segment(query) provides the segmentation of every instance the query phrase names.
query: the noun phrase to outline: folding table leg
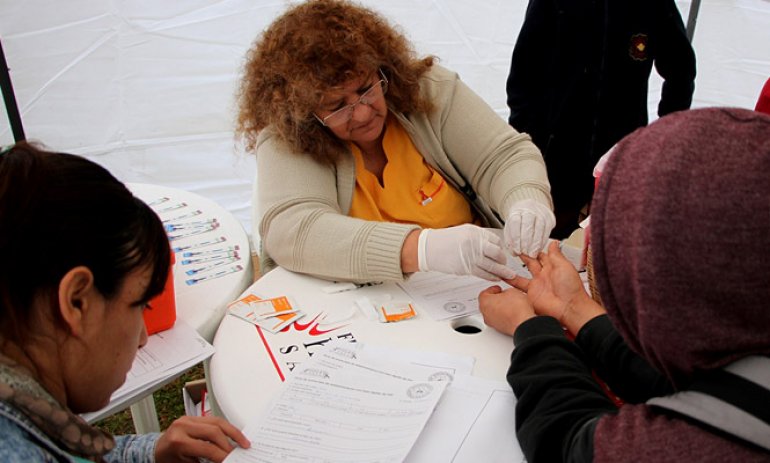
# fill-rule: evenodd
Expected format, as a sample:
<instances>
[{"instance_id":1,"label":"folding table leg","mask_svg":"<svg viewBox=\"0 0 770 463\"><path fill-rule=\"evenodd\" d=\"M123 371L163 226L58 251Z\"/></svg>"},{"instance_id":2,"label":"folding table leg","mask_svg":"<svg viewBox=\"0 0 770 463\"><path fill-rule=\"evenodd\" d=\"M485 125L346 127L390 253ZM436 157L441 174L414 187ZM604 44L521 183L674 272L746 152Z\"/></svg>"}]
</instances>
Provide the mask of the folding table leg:
<instances>
[{"instance_id":1,"label":"folding table leg","mask_svg":"<svg viewBox=\"0 0 770 463\"><path fill-rule=\"evenodd\" d=\"M142 434L160 431L160 426L154 401L153 395L151 394L130 406L130 408L135 429L137 434Z\"/></svg>"}]
</instances>

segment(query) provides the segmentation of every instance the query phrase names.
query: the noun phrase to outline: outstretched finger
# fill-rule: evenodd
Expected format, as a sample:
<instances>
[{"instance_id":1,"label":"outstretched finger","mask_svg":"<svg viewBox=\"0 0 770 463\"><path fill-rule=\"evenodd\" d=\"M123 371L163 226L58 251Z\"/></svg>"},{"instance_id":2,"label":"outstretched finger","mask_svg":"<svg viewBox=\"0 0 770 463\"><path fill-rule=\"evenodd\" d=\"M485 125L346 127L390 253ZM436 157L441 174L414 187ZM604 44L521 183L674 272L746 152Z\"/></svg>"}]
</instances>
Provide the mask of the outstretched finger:
<instances>
[{"instance_id":1,"label":"outstretched finger","mask_svg":"<svg viewBox=\"0 0 770 463\"><path fill-rule=\"evenodd\" d=\"M251 445L251 443L247 437L236 427L230 423L224 420L222 420L219 425L224 433L231 439L235 442L240 446L244 448L249 448Z\"/></svg>"},{"instance_id":2,"label":"outstretched finger","mask_svg":"<svg viewBox=\"0 0 770 463\"><path fill-rule=\"evenodd\" d=\"M553 259L560 260L568 261L568 260L561 251L561 246L559 242L555 241L549 245L549 254Z\"/></svg>"},{"instance_id":3,"label":"outstretched finger","mask_svg":"<svg viewBox=\"0 0 770 463\"><path fill-rule=\"evenodd\" d=\"M542 268L542 265L538 259L539 258L533 258L525 255L521 255L520 258L532 275L532 276L536 278Z\"/></svg>"}]
</instances>

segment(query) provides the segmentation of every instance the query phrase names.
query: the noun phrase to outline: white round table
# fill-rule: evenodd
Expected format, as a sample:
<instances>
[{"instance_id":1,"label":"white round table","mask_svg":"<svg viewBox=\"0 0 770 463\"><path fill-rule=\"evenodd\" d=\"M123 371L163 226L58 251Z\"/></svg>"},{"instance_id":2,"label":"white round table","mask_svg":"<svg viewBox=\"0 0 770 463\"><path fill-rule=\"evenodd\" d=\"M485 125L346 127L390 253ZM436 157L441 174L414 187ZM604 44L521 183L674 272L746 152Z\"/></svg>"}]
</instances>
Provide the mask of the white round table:
<instances>
[{"instance_id":1,"label":"white round table","mask_svg":"<svg viewBox=\"0 0 770 463\"><path fill-rule=\"evenodd\" d=\"M211 342L229 303L240 295L253 281L253 270L248 236L240 223L231 213L214 202L197 194L179 189L140 183L126 183L127 187L138 197L150 205L158 214L165 226L180 227L180 229L169 232L170 237L182 236L170 240L172 248L178 248L175 252L176 262L173 267L176 313L177 319L182 320L196 330L204 339ZM135 428L138 433L156 432L160 430L152 392L165 383L160 383L151 388L145 389L132 401L131 410ZM198 252L238 247L238 259L221 265L211 266L220 261L197 263L184 263L186 252ZM107 416L118 410L117 406L107 405L97 416ZM216 221L216 226L210 230L198 224ZM195 269L192 275L187 273Z\"/></svg>"},{"instance_id":2,"label":"white round table","mask_svg":"<svg viewBox=\"0 0 770 463\"><path fill-rule=\"evenodd\" d=\"M228 211L214 202L195 193L173 188L147 184L129 183L128 188L138 197L149 204L167 226L177 225L185 228L170 232L171 236L190 235L171 240L172 248L184 248L175 252L174 279L177 317L192 326L204 339L211 342L228 304L239 296L253 281L253 268L251 260L249 239L240 222ZM184 252L203 252L238 247L238 260L199 271L191 275L186 272L201 269L218 261L185 264ZM218 225L213 229L208 231L196 225L215 220ZM201 280L188 284L188 280L201 279ZM240 266L241 270L234 270L235 266ZM229 271L221 276L214 276ZM203 255L194 257L207 257Z\"/></svg>"},{"instance_id":3,"label":"white round table","mask_svg":"<svg viewBox=\"0 0 770 463\"><path fill-rule=\"evenodd\" d=\"M366 296L372 298L388 294L395 300L410 300L409 296L396 284L390 283L331 294L322 291L331 282L277 268L258 280L245 291L263 298L286 296L307 314L287 331L273 334L234 316L226 315L222 320L213 342L216 349L209 366L209 378L213 394L221 412L235 425L242 428L252 419L257 416L273 396L292 367L301 362L332 339L354 339L364 343L471 356L476 359L472 374L476 376L504 381L513 347L512 339L485 326L479 314L451 320L435 321L418 309L416 318L392 323L383 323L365 317L362 312L354 307L356 299ZM474 334L463 334L458 329L469 331L479 330ZM322 311L327 314L325 320L318 314Z\"/></svg>"}]
</instances>

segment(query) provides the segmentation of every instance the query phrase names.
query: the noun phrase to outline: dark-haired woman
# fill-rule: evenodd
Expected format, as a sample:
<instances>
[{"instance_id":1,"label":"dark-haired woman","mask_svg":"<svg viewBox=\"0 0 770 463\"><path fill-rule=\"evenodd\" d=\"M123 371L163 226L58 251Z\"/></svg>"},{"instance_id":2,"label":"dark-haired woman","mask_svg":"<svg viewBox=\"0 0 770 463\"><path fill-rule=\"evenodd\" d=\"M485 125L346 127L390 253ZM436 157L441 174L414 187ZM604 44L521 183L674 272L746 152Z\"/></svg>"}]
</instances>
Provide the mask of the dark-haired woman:
<instances>
[{"instance_id":1,"label":"dark-haired woman","mask_svg":"<svg viewBox=\"0 0 770 463\"><path fill-rule=\"evenodd\" d=\"M112 436L89 425L78 414L97 410L107 405L113 392L123 384L138 349L148 341L142 313L150 299L161 292L167 275L170 249L162 224L154 212L102 167L79 156L46 151L23 142L0 152L0 461L17 462L57 461L62 462L102 461L117 462L183 462L199 457L221 462L233 447L230 439L245 447L250 443L236 428L220 418L180 418L162 434Z\"/></svg>"}]
</instances>

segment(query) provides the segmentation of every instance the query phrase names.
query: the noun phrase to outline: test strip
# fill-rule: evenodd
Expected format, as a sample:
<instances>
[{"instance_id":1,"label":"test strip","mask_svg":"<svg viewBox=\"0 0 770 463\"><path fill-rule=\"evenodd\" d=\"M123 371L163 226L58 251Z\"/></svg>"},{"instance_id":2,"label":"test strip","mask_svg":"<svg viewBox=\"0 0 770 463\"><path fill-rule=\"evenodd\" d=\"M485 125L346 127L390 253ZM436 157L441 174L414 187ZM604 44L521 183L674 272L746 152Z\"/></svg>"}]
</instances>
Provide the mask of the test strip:
<instances>
[{"instance_id":1,"label":"test strip","mask_svg":"<svg viewBox=\"0 0 770 463\"><path fill-rule=\"evenodd\" d=\"M208 227L202 227L190 230L188 232L177 235L173 235L169 234L168 237L170 241L173 241L179 239L197 235L203 233L207 232L212 231L218 227L210 226Z\"/></svg>"},{"instance_id":2,"label":"test strip","mask_svg":"<svg viewBox=\"0 0 770 463\"><path fill-rule=\"evenodd\" d=\"M232 258L238 259L239 257L238 252L230 252L230 253L219 255L206 256L197 258L187 259L183 259L181 262L182 265L198 264L203 263L213 262L225 259Z\"/></svg>"},{"instance_id":3,"label":"test strip","mask_svg":"<svg viewBox=\"0 0 770 463\"><path fill-rule=\"evenodd\" d=\"M201 272L209 270L213 268L231 263L236 262L241 259L238 257L234 257L236 258L232 258L224 260L201 267L188 270L185 273L190 276L194 275Z\"/></svg>"},{"instance_id":4,"label":"test strip","mask_svg":"<svg viewBox=\"0 0 770 463\"><path fill-rule=\"evenodd\" d=\"M162 213L174 210L180 209L187 206L187 203L183 202L172 205L171 205L161 209L156 210L155 212L159 214Z\"/></svg>"},{"instance_id":5,"label":"test strip","mask_svg":"<svg viewBox=\"0 0 770 463\"><path fill-rule=\"evenodd\" d=\"M225 248L221 248L203 251L192 252L184 252L182 257L191 257L208 255L215 254L225 253L238 250L241 248L237 245L232 246Z\"/></svg>"},{"instance_id":6,"label":"test strip","mask_svg":"<svg viewBox=\"0 0 770 463\"><path fill-rule=\"evenodd\" d=\"M194 217L203 213L202 212L201 210L194 210L194 211L171 218L162 221L164 224L169 222L173 222L179 220Z\"/></svg>"},{"instance_id":7,"label":"test strip","mask_svg":"<svg viewBox=\"0 0 770 463\"><path fill-rule=\"evenodd\" d=\"M154 200L148 203L147 202L148 206L152 207L167 201L171 198L165 197L161 197L159 198Z\"/></svg>"},{"instance_id":8,"label":"test strip","mask_svg":"<svg viewBox=\"0 0 770 463\"><path fill-rule=\"evenodd\" d=\"M184 282L188 285L194 285L204 281L210 280L243 270L243 268L240 264L227 269L225 269L215 273L208 275L202 276L198 278L189 279Z\"/></svg>"},{"instance_id":9,"label":"test strip","mask_svg":"<svg viewBox=\"0 0 770 463\"><path fill-rule=\"evenodd\" d=\"M220 236L220 237L210 240L193 243L188 245L180 246L173 247L172 251L176 253L192 249L196 249L224 242L227 240L225 236Z\"/></svg>"},{"instance_id":10,"label":"test strip","mask_svg":"<svg viewBox=\"0 0 770 463\"><path fill-rule=\"evenodd\" d=\"M217 219L212 219L210 220L193 222L169 224L163 225L167 232L175 231L177 230L192 229L200 227L211 226L219 227Z\"/></svg>"}]
</instances>

